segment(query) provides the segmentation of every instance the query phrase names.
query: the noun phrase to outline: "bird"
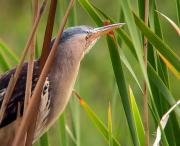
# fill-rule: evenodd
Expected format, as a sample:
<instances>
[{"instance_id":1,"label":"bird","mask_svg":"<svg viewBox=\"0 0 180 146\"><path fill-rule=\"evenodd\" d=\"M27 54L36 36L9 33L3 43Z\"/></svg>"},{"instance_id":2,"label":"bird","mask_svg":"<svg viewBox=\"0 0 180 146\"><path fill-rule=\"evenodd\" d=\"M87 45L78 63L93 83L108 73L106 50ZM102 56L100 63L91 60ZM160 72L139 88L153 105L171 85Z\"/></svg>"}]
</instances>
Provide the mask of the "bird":
<instances>
[{"instance_id":1,"label":"bird","mask_svg":"<svg viewBox=\"0 0 180 146\"><path fill-rule=\"evenodd\" d=\"M61 36L56 54L52 65L49 73L46 78L41 95L41 100L38 113L34 135L34 142L45 132L49 129L62 113L67 105L70 99L71 95L78 73L80 66L81 61L84 57L94 45L99 38L104 35L116 29L121 27L125 23L117 23L115 24L110 24L105 26L94 28L85 25L81 26L76 26L68 28L64 30ZM24 108L26 81L28 64L29 63L25 62L21 70L20 75L7 105L3 119L0 125L0 141L1 145L5 146L11 145L12 140L15 136L16 130L19 125L19 121L23 115ZM1 107L11 76L15 73L16 67L8 71L0 76L0 107ZM35 87L39 77L40 63L40 59L34 60L34 64L32 80L32 94ZM51 48L55 40L54 38L51 42L50 48Z\"/></svg>"}]
</instances>

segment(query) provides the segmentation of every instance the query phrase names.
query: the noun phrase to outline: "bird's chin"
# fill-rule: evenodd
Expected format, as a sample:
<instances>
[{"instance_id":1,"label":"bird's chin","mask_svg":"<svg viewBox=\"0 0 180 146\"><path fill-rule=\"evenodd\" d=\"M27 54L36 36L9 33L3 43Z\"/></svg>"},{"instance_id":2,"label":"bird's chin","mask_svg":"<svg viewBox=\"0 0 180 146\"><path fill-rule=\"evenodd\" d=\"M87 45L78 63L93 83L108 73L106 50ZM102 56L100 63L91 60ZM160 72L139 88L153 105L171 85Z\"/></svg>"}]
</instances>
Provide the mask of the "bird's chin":
<instances>
[{"instance_id":1,"label":"bird's chin","mask_svg":"<svg viewBox=\"0 0 180 146\"><path fill-rule=\"evenodd\" d=\"M87 54L95 44L97 40L98 39L94 40L89 44L88 45L85 50L84 53L85 54Z\"/></svg>"}]
</instances>

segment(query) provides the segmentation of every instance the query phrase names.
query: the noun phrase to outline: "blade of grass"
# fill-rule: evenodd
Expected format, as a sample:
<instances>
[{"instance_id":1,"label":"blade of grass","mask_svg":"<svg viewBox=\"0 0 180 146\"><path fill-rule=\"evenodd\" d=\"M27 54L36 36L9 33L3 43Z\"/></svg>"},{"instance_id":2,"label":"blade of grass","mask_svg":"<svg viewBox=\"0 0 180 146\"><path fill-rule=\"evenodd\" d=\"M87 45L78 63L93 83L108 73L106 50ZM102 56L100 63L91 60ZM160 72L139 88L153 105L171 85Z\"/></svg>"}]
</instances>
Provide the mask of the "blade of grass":
<instances>
[{"instance_id":1,"label":"blade of grass","mask_svg":"<svg viewBox=\"0 0 180 146\"><path fill-rule=\"evenodd\" d=\"M6 60L2 52L0 52L0 63L1 61L0 65L0 69L4 72L10 69L10 66L8 62L7 63L7 58Z\"/></svg>"},{"instance_id":2,"label":"blade of grass","mask_svg":"<svg viewBox=\"0 0 180 146\"><path fill-rule=\"evenodd\" d=\"M145 6L144 8L145 4L145 0L138 0L138 5L139 15L142 20L144 20L145 14L144 15L145 10Z\"/></svg>"},{"instance_id":3,"label":"blade of grass","mask_svg":"<svg viewBox=\"0 0 180 146\"><path fill-rule=\"evenodd\" d=\"M132 50L134 50L134 46L133 46L132 42L125 31L121 31L124 33L120 33L120 31L119 31L120 29L117 29L117 31L121 38L128 47L136 59L137 59L135 52ZM159 86L156 85L159 90L161 90L163 88L165 89L168 94L169 95L171 95L171 96L168 96L168 98L165 98L170 105L173 105L175 102L174 98L175 99L174 97L173 97L168 89L162 85L162 88L160 84ZM114 21L100 10L99 8L98 10L104 17L109 19L110 20L114 23ZM156 72L152 69L151 68L152 68L150 64L148 62L148 68L150 68L148 71L149 73L147 74L153 74L151 73ZM161 82L161 78L156 74L154 74L154 75L158 82ZM164 91L160 91L162 92Z\"/></svg>"},{"instance_id":4,"label":"blade of grass","mask_svg":"<svg viewBox=\"0 0 180 146\"><path fill-rule=\"evenodd\" d=\"M123 32L123 30L121 32L118 30L118 34L121 35L121 37L125 43L127 44L127 46L129 47L134 56L136 57L136 55L133 50L134 50L134 48L133 45L127 34L125 32ZM157 78L160 79L158 76L156 75ZM174 98L171 96L172 99ZM161 87L158 87L158 88L161 88ZM113 21L112 23L114 23ZM106 17L107 20L107 17ZM169 91L166 91L169 92ZM167 97L166 100L167 100ZM122 37L123 36L123 37Z\"/></svg>"},{"instance_id":5,"label":"blade of grass","mask_svg":"<svg viewBox=\"0 0 180 146\"><path fill-rule=\"evenodd\" d=\"M17 55L12 51L14 50L12 50L8 47L7 46L0 38L0 50L5 56L6 54L7 59L10 61L12 62L10 63L17 64L18 64L19 59L18 59Z\"/></svg>"},{"instance_id":6,"label":"blade of grass","mask_svg":"<svg viewBox=\"0 0 180 146\"><path fill-rule=\"evenodd\" d=\"M77 92L73 91L73 93L78 99L80 104L86 112L88 116L94 123L97 128L104 137L107 143L109 142L108 128L104 125L104 124L98 117L94 112L85 101L81 98ZM121 146L119 142L113 137L112 139L113 146Z\"/></svg>"},{"instance_id":7,"label":"blade of grass","mask_svg":"<svg viewBox=\"0 0 180 146\"><path fill-rule=\"evenodd\" d=\"M129 62L123 51L121 49L120 56L120 57L123 63L129 71L133 77L139 87L139 88L143 94L143 91L139 82L135 73L132 68L132 67ZM119 42L118 41L118 43L119 43Z\"/></svg>"},{"instance_id":8,"label":"blade of grass","mask_svg":"<svg viewBox=\"0 0 180 146\"><path fill-rule=\"evenodd\" d=\"M39 58L40 57L40 53L41 51L39 46L38 43L37 39L36 39L35 52L35 58Z\"/></svg>"},{"instance_id":9,"label":"blade of grass","mask_svg":"<svg viewBox=\"0 0 180 146\"><path fill-rule=\"evenodd\" d=\"M67 125L65 126L67 127L65 127L68 134L74 144L77 145L76 141L77 141L74 135L73 134L73 133Z\"/></svg>"},{"instance_id":10,"label":"blade of grass","mask_svg":"<svg viewBox=\"0 0 180 146\"><path fill-rule=\"evenodd\" d=\"M114 39L112 37L108 36L107 37L107 41L109 49L112 62L112 64L116 80L121 98L126 115L128 123L131 133L132 138L134 142L134 145L139 145L138 142L139 144L135 130L134 121L133 123L132 114L130 108L130 104L127 92L125 80L124 75L121 64L121 61L119 55L117 46L114 42Z\"/></svg>"},{"instance_id":11,"label":"blade of grass","mask_svg":"<svg viewBox=\"0 0 180 146\"><path fill-rule=\"evenodd\" d=\"M136 26L133 16L133 14L132 14L129 1L125 0L122 0L121 2L121 6L123 10L125 18L125 19L127 22L128 29L130 33L133 45L134 45L135 50L139 63L139 64L141 68L141 70L143 74L145 82L146 82L147 88L149 91L151 97L152 95L152 94L148 78L147 74L146 65L144 63L142 48L142 42L140 38L139 33Z\"/></svg>"},{"instance_id":12,"label":"blade of grass","mask_svg":"<svg viewBox=\"0 0 180 146\"><path fill-rule=\"evenodd\" d=\"M137 56L135 52L134 47L130 39L124 30L120 29L116 29L117 33L118 33L119 39L123 40L127 46L128 46L130 50L136 59L137 59ZM134 79L137 83L141 91L143 92L143 91L137 78L129 62L128 61L128 60L124 54L123 51L121 51L120 56L122 61L127 68L129 70L132 75ZM97 7L93 6L101 15L112 22L110 23L117 23L114 21L99 9ZM121 45L119 40L118 42L119 46Z\"/></svg>"},{"instance_id":13,"label":"blade of grass","mask_svg":"<svg viewBox=\"0 0 180 146\"><path fill-rule=\"evenodd\" d=\"M68 22L67 26L70 27L75 26L77 24L77 20L76 7L76 0L74 3L74 7L73 7L69 16ZM67 6L67 1L65 1L65 2Z\"/></svg>"},{"instance_id":14,"label":"blade of grass","mask_svg":"<svg viewBox=\"0 0 180 146\"><path fill-rule=\"evenodd\" d=\"M90 2L87 0L79 0L79 1L81 5L88 13L91 17L92 19L93 17L93 19L96 23L98 26L102 26L103 24L103 22L98 14L94 9Z\"/></svg>"},{"instance_id":15,"label":"blade of grass","mask_svg":"<svg viewBox=\"0 0 180 146\"><path fill-rule=\"evenodd\" d=\"M77 146L80 146L80 107L77 101L77 100L74 99L76 98L72 98L70 102L70 110L72 114L71 113L72 121L72 130L74 137L75 135L76 143L73 143ZM75 113L77 114L74 114Z\"/></svg>"},{"instance_id":16,"label":"blade of grass","mask_svg":"<svg viewBox=\"0 0 180 146\"><path fill-rule=\"evenodd\" d=\"M149 54L153 54L151 56L147 56L149 57L149 61L154 68L158 73L159 76L168 88L169 88L169 79L168 72L167 68L165 64L154 49L154 48L149 49L148 55ZM155 1L150 1L150 15L150 26L159 37L164 41L163 36L159 19L159 17L156 11L154 10L157 10L156 1L154 0ZM151 83L152 91L154 96L154 100L156 104L158 112L159 112L159 116L162 117L163 113L169 109L169 105L167 101L163 99L165 98L159 91L156 87L152 81ZM174 131L172 125L176 125L176 120L174 117L174 113L171 118L165 131L165 134L163 134L162 141L163 145L167 145L167 140L170 146L171 145L176 145L175 142L176 144L175 136L174 136L177 132L177 130ZM159 122L155 124L158 125ZM176 127L178 127L177 125ZM157 63L154 63L155 62Z\"/></svg>"},{"instance_id":17,"label":"blade of grass","mask_svg":"<svg viewBox=\"0 0 180 146\"><path fill-rule=\"evenodd\" d=\"M176 0L177 13L178 20L179 28L180 26L180 1L178 0Z\"/></svg>"},{"instance_id":18,"label":"blade of grass","mask_svg":"<svg viewBox=\"0 0 180 146\"><path fill-rule=\"evenodd\" d=\"M155 142L154 142L153 146L158 146L160 142L161 138L161 130L163 130L165 127L168 121L170 113L180 104L180 100L176 102L176 104L171 107L163 116L160 122L160 126L158 126L156 136ZM161 128L160 127L161 125Z\"/></svg>"},{"instance_id":19,"label":"blade of grass","mask_svg":"<svg viewBox=\"0 0 180 146\"><path fill-rule=\"evenodd\" d=\"M13 65L17 63L18 61L17 57L12 50L9 49L1 39L0 40L0 63L1 61L0 66L1 71L5 72L5 71L9 70L12 66Z\"/></svg>"},{"instance_id":20,"label":"blade of grass","mask_svg":"<svg viewBox=\"0 0 180 146\"><path fill-rule=\"evenodd\" d=\"M132 91L131 87L129 85L129 95L131 103L131 107L133 115L133 116L135 123L136 127L135 125L137 131L140 142L140 145L143 146L145 145L145 133L143 125L141 118L140 113L138 109L138 106L137 106L135 98Z\"/></svg>"},{"instance_id":21,"label":"blade of grass","mask_svg":"<svg viewBox=\"0 0 180 146\"><path fill-rule=\"evenodd\" d=\"M125 31L124 33L123 30L120 29L116 31L118 32L118 33L121 38L125 43L128 47L136 59L137 59L135 52L133 51L134 49L133 45L131 41ZM107 19L111 20L112 23L116 23L99 9L97 8L95 9L99 11L97 12L101 12L99 13L101 14ZM157 112L156 113L157 109L154 108L153 109L155 109L155 111L153 110L153 112L151 109L151 113L152 112L154 116L156 121L158 122ZM161 80L159 76L156 74L154 75L159 79L157 80ZM163 99L167 100L167 102L170 102L166 99L168 98L163 97ZM174 100L174 97L172 96L170 97L168 97ZM151 99L152 101L154 103L153 97L153 95ZM158 90L162 87L157 86ZM156 95L154 97L158 97L156 93ZM163 137L165 140L164 134ZM151 69L150 73L152 71ZM169 92L168 89L167 92ZM155 107L154 105L153 107ZM151 108L152 110L152 106ZM120 30L122 31L119 31Z\"/></svg>"},{"instance_id":22,"label":"blade of grass","mask_svg":"<svg viewBox=\"0 0 180 146\"><path fill-rule=\"evenodd\" d=\"M67 141L66 130L65 126L66 128L65 121L65 114L64 113L60 116L59 121L60 129L59 129L61 137L61 145L63 146L67 146Z\"/></svg>"},{"instance_id":23,"label":"blade of grass","mask_svg":"<svg viewBox=\"0 0 180 146\"><path fill-rule=\"evenodd\" d=\"M112 116L111 105L109 102L108 111L108 132L109 142L109 146L113 146L112 132Z\"/></svg>"},{"instance_id":24,"label":"blade of grass","mask_svg":"<svg viewBox=\"0 0 180 146\"><path fill-rule=\"evenodd\" d=\"M96 11L95 10L95 9L99 11L97 12L101 12L99 13L102 14L106 19L111 20L111 23L115 23L115 21L114 21L105 15L103 14L105 13L101 13L102 11L94 6L94 5L89 2L90 1L84 0L79 0L80 2L80 3L85 10L87 10L88 14L91 16L98 26L101 26L103 22L102 21L100 17ZM124 31L121 29L117 29L117 31L121 37L121 39L122 37L124 42L125 40L125 42L129 47L137 59L137 56L134 48L132 43L131 42L131 41Z\"/></svg>"},{"instance_id":25,"label":"blade of grass","mask_svg":"<svg viewBox=\"0 0 180 146\"><path fill-rule=\"evenodd\" d=\"M158 76L157 73L149 63L148 64L148 74L149 78L154 84L154 86L156 86L163 96L164 95L165 98L172 107L176 102L175 103L175 98L173 97L171 93L163 82ZM180 109L178 108L175 110L177 115L180 116Z\"/></svg>"},{"instance_id":26,"label":"blade of grass","mask_svg":"<svg viewBox=\"0 0 180 146\"><path fill-rule=\"evenodd\" d=\"M167 20L176 31L180 37L180 28L176 25L174 21L173 21L165 15L162 13L156 10L157 14L158 13Z\"/></svg>"},{"instance_id":27,"label":"blade of grass","mask_svg":"<svg viewBox=\"0 0 180 146\"><path fill-rule=\"evenodd\" d=\"M159 52L160 53L164 56L169 63L170 64L176 69L176 71L172 70L171 66L168 66L168 64L166 64L173 73L179 78L180 78L180 60L179 56L172 51L168 45L164 42L155 34L135 15L137 14L134 14L134 16L136 24L142 32L148 39L156 48Z\"/></svg>"},{"instance_id":28,"label":"blade of grass","mask_svg":"<svg viewBox=\"0 0 180 146\"><path fill-rule=\"evenodd\" d=\"M125 43L126 43L128 47L133 47L132 43L131 42L129 38L128 40L128 36L126 35L123 36L127 38L125 39L129 41L125 41ZM133 50L132 52L133 48L132 48L130 49L133 54L135 57L136 59L136 56L134 52ZM103 14L103 17L104 15L106 19L110 17L107 17L107 16ZM159 75L156 75L158 79L161 79L157 76ZM121 38L124 40L124 38L122 36ZM170 98L175 99L173 97ZM120 35L122 34L117 33ZM124 31L123 33L125 34ZM112 20L111 18L110 20ZM160 88L159 86L158 88ZM156 95L155 97L157 97ZM165 99L167 99L166 97ZM101 13L101 12L100 11L100 13ZM166 77L166 79L167 79L167 78ZM169 92L169 91L168 90L168 92ZM163 98L164 98L164 97L163 96ZM157 119L157 118L156 117L156 119ZM163 137L164 139L164 136Z\"/></svg>"},{"instance_id":29,"label":"blade of grass","mask_svg":"<svg viewBox=\"0 0 180 146\"><path fill-rule=\"evenodd\" d=\"M45 135L44 133L42 137L41 136L39 143L40 141L40 146L49 146L48 139L48 135L46 131Z\"/></svg>"}]
</instances>

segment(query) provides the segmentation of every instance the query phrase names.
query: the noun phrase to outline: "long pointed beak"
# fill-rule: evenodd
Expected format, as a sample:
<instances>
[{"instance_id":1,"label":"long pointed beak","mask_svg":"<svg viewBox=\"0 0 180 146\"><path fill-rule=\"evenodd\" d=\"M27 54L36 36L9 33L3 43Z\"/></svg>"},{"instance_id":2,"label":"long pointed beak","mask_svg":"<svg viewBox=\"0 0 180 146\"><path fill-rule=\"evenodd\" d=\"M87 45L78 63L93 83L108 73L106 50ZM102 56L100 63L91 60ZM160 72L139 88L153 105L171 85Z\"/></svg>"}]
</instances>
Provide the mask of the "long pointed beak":
<instances>
[{"instance_id":1,"label":"long pointed beak","mask_svg":"<svg viewBox=\"0 0 180 146\"><path fill-rule=\"evenodd\" d=\"M112 24L101 27L95 28L92 33L89 34L89 38L92 40L94 40L106 34L107 34L112 31L123 26L125 23L115 23L117 24Z\"/></svg>"}]
</instances>

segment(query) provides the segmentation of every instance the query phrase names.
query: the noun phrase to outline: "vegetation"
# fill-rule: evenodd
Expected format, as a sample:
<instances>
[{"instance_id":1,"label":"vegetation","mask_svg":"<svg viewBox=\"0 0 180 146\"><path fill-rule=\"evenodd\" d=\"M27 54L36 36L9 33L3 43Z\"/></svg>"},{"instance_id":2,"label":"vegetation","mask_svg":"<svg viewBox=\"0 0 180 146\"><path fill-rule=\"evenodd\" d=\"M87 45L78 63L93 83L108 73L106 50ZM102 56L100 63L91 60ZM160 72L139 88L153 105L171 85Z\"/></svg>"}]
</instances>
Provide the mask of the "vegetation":
<instances>
[{"instance_id":1,"label":"vegetation","mask_svg":"<svg viewBox=\"0 0 180 146\"><path fill-rule=\"evenodd\" d=\"M115 32L108 35L99 41L92 51L86 56L81 65L78 79L69 104L65 111L51 129L40 138L33 146L77 146L104 145L115 146L134 145L136 146L153 145L156 137L155 133L162 117L170 108L180 100L180 93L179 89L180 85L180 52L178 48L180 44L180 4L179 0L168 1L156 0L138 0L134 1L126 0L111 0L112 6L108 0L99 1L83 0L75 1L67 22L66 27L77 25L92 25L95 27L102 26L111 23L125 22L127 24ZM13 6L8 2L0 2L0 9L5 12L0 19L0 72L2 74L14 66L19 62L23 46L24 46L28 35L32 30L31 21L32 11L35 12L35 7L31 8L31 2L20 1L22 2ZM161 121L161 136L160 145L165 146L176 146L180 145L180 141L179 137L180 133L180 110L178 105L170 115L169 119L165 118L168 122ZM49 7L48 2L38 28L36 41L33 42L36 47L35 53L36 57L40 56ZM58 0L53 35L56 36L59 26L62 22L66 9L69 5L69 1Z\"/></svg>"}]
</instances>

